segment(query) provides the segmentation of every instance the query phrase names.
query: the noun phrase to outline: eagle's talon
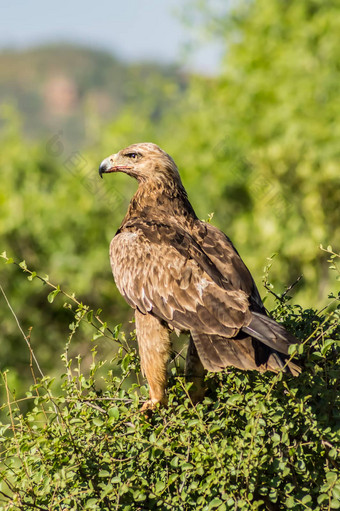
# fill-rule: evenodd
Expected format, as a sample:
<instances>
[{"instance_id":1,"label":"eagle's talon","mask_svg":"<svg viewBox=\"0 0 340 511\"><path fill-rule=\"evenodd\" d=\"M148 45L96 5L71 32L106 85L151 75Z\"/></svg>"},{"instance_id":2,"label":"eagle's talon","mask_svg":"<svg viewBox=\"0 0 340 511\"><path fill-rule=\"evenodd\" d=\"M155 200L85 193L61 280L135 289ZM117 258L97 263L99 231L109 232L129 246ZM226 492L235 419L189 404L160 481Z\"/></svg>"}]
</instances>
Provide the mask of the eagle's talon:
<instances>
[{"instance_id":1,"label":"eagle's talon","mask_svg":"<svg viewBox=\"0 0 340 511\"><path fill-rule=\"evenodd\" d=\"M167 399L163 398L165 399L160 400L150 399L146 401L143 405L140 410L142 412L147 412L147 415L151 415L152 413L155 409L163 407L167 407Z\"/></svg>"}]
</instances>

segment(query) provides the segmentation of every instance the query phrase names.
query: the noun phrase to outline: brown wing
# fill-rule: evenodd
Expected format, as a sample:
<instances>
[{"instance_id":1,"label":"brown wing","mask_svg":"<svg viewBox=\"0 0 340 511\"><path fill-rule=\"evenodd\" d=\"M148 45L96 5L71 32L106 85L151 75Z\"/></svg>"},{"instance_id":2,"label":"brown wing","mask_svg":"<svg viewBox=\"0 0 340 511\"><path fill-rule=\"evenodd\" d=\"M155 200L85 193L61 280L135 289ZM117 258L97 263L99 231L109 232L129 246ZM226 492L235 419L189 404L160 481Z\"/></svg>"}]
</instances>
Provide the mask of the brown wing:
<instances>
[{"instance_id":1,"label":"brown wing","mask_svg":"<svg viewBox=\"0 0 340 511\"><path fill-rule=\"evenodd\" d=\"M244 291L249 297L251 311L252 310L266 314L261 298L255 283L248 269L242 260L230 239L221 231L213 225L203 222L199 222L195 231L195 237L205 253L210 259L223 276L236 289Z\"/></svg>"},{"instance_id":2,"label":"brown wing","mask_svg":"<svg viewBox=\"0 0 340 511\"><path fill-rule=\"evenodd\" d=\"M111 244L111 264L117 286L130 305L143 313L149 312L166 321L175 328L231 337L237 334L241 327L250 323L251 317L248 298L245 292L239 289L234 289L230 282L222 275L210 259L191 236L183 230L170 224L159 224L139 220L125 226L123 231L116 235Z\"/></svg>"},{"instance_id":3,"label":"brown wing","mask_svg":"<svg viewBox=\"0 0 340 511\"><path fill-rule=\"evenodd\" d=\"M278 350L282 353L288 354L288 349L289 345L298 341L284 327L267 316L260 296L254 281L248 269L244 263L230 240L225 234L215 227L210 224L200 222L197 231L197 238L203 250L223 276L234 288L242 290L248 295L250 308L252 312L251 324L243 326L243 332L249 334L253 337L263 342L272 348Z\"/></svg>"}]
</instances>

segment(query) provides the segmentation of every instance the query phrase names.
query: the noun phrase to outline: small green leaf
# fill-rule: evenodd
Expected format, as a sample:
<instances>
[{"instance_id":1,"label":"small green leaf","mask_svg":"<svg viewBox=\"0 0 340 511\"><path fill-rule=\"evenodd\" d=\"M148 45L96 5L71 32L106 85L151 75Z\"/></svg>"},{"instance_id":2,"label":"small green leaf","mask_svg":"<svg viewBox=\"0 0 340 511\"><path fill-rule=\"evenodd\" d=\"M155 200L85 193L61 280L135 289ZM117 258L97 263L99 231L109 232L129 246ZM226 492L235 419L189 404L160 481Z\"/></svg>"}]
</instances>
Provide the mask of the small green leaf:
<instances>
[{"instance_id":1,"label":"small green leaf","mask_svg":"<svg viewBox=\"0 0 340 511\"><path fill-rule=\"evenodd\" d=\"M100 470L98 474L100 478L101 477L106 477L110 476L110 473L106 470Z\"/></svg>"},{"instance_id":2,"label":"small green leaf","mask_svg":"<svg viewBox=\"0 0 340 511\"><path fill-rule=\"evenodd\" d=\"M177 468L179 463L179 459L178 456L176 456L171 460L170 464L172 467Z\"/></svg>"},{"instance_id":3,"label":"small green leaf","mask_svg":"<svg viewBox=\"0 0 340 511\"><path fill-rule=\"evenodd\" d=\"M97 498L90 498L90 499L86 501L85 505L85 509L97 509Z\"/></svg>"},{"instance_id":4,"label":"small green leaf","mask_svg":"<svg viewBox=\"0 0 340 511\"><path fill-rule=\"evenodd\" d=\"M27 265L25 261L26 260L24 260L19 263L20 268L24 269L22 270L27 270Z\"/></svg>"},{"instance_id":5,"label":"small green leaf","mask_svg":"<svg viewBox=\"0 0 340 511\"><path fill-rule=\"evenodd\" d=\"M317 499L318 504L321 504L327 500L328 502L329 498L328 494L323 493L319 495Z\"/></svg>"},{"instance_id":6,"label":"small green leaf","mask_svg":"<svg viewBox=\"0 0 340 511\"><path fill-rule=\"evenodd\" d=\"M340 484L338 484L334 486L332 492L333 497L339 500L340 502Z\"/></svg>"},{"instance_id":7,"label":"small green leaf","mask_svg":"<svg viewBox=\"0 0 340 511\"><path fill-rule=\"evenodd\" d=\"M155 493L159 493L163 491L165 487L165 483L162 481L157 481L155 485Z\"/></svg>"},{"instance_id":8,"label":"small green leaf","mask_svg":"<svg viewBox=\"0 0 340 511\"><path fill-rule=\"evenodd\" d=\"M100 332L98 332L94 334L93 335L91 340L94 341L98 339L99 338L103 337L103 334Z\"/></svg>"},{"instance_id":9,"label":"small green leaf","mask_svg":"<svg viewBox=\"0 0 340 511\"><path fill-rule=\"evenodd\" d=\"M326 479L329 484L334 484L337 479L338 476L336 472L332 471L330 471L326 473Z\"/></svg>"},{"instance_id":10,"label":"small green leaf","mask_svg":"<svg viewBox=\"0 0 340 511\"><path fill-rule=\"evenodd\" d=\"M54 290L48 294L47 298L50 303L54 303L53 302L56 296L60 293L60 289L58 285L57 289Z\"/></svg>"},{"instance_id":11,"label":"small green leaf","mask_svg":"<svg viewBox=\"0 0 340 511\"><path fill-rule=\"evenodd\" d=\"M149 442L151 443L155 443L156 441L156 437L155 433L152 433L149 438Z\"/></svg>"},{"instance_id":12,"label":"small green leaf","mask_svg":"<svg viewBox=\"0 0 340 511\"><path fill-rule=\"evenodd\" d=\"M324 341L324 345L323 345L320 350L322 355L326 355L325 354L328 350L328 348L337 342L332 339L327 339Z\"/></svg>"},{"instance_id":13,"label":"small green leaf","mask_svg":"<svg viewBox=\"0 0 340 511\"><path fill-rule=\"evenodd\" d=\"M181 466L182 470L190 470L194 468L194 466L190 463L183 463Z\"/></svg>"},{"instance_id":14,"label":"small green leaf","mask_svg":"<svg viewBox=\"0 0 340 511\"><path fill-rule=\"evenodd\" d=\"M127 371L129 365L131 360L131 356L130 353L127 353L123 359L121 363L121 367L124 372Z\"/></svg>"},{"instance_id":15,"label":"small green leaf","mask_svg":"<svg viewBox=\"0 0 340 511\"><path fill-rule=\"evenodd\" d=\"M118 420L120 415L119 410L117 407L113 407L109 409L108 412L109 417L113 418L117 420Z\"/></svg>"},{"instance_id":16,"label":"small green leaf","mask_svg":"<svg viewBox=\"0 0 340 511\"><path fill-rule=\"evenodd\" d=\"M209 504L209 509L212 509L217 507L221 505L222 504L223 504L222 500L216 497L216 498L213 499Z\"/></svg>"},{"instance_id":17,"label":"small green leaf","mask_svg":"<svg viewBox=\"0 0 340 511\"><path fill-rule=\"evenodd\" d=\"M243 397L241 394L235 394L231 396L230 396L228 400L227 399L227 404L233 405L241 401L242 401Z\"/></svg>"},{"instance_id":18,"label":"small green leaf","mask_svg":"<svg viewBox=\"0 0 340 511\"><path fill-rule=\"evenodd\" d=\"M168 484L171 485L177 478L178 480L179 475L177 474L171 474L168 479Z\"/></svg>"}]
</instances>

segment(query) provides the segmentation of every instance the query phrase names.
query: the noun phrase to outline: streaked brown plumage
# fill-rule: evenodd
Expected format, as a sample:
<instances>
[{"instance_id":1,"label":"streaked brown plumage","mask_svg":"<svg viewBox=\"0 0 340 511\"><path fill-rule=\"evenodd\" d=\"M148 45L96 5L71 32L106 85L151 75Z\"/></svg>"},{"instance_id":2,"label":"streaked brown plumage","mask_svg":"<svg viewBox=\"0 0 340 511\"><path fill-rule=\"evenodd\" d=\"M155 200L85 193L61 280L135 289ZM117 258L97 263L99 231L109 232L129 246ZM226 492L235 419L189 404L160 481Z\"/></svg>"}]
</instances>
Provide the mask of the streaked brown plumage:
<instances>
[{"instance_id":1,"label":"streaked brown plumage","mask_svg":"<svg viewBox=\"0 0 340 511\"><path fill-rule=\"evenodd\" d=\"M215 227L198 219L189 201L175 164L171 157L153 143L133 144L105 159L100 166L99 173L123 172L137 179L139 186L131 201L126 215L110 246L110 259L116 285L127 302L135 309L136 328L142 366L150 387L150 400L143 408L153 408L156 403L165 403L166 367L170 349L169 330L189 332L190 336L186 367L186 374L196 383L193 399L198 400L204 394L201 382L204 370L219 371L229 366L260 371L289 371L293 374L299 373L299 368L289 360L286 364L289 345L298 341L280 325L267 316L255 283L229 238Z\"/></svg>"}]
</instances>

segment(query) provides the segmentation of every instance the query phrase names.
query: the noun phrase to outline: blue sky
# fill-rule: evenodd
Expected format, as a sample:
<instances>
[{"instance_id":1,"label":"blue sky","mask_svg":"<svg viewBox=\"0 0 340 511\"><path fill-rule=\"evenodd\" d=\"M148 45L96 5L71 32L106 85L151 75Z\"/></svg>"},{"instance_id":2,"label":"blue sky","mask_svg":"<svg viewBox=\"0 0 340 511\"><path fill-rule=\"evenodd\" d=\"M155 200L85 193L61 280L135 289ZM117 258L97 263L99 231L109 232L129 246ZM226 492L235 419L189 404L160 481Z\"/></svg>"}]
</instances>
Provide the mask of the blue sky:
<instances>
[{"instance_id":1,"label":"blue sky","mask_svg":"<svg viewBox=\"0 0 340 511\"><path fill-rule=\"evenodd\" d=\"M213 73L217 70L220 57L220 49L215 45L205 43L197 48L194 53L185 54L184 47L196 40L190 30L182 24L178 15L185 4L182 0L101 0L96 2L87 0L60 0L52 2L47 0L15 0L11 2L1 2L0 13L0 48L23 48L42 43L63 41L78 42L89 46L102 48L110 51L123 60L134 60L145 59L166 62L184 62L187 67L209 73Z\"/></svg>"}]
</instances>

